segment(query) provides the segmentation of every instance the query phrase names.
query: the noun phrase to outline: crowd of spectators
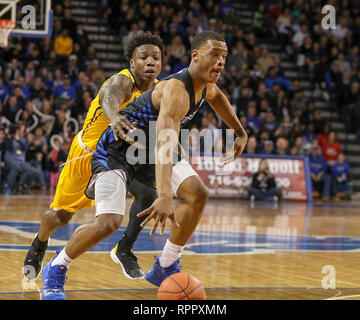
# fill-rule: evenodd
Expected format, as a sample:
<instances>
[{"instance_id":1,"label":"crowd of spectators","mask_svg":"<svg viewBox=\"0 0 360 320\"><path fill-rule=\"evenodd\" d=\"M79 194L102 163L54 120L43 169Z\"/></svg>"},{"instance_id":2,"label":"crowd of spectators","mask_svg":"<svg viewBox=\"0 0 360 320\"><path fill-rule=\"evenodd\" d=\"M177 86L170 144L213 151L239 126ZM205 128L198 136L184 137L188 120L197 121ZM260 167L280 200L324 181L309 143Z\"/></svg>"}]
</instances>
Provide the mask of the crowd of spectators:
<instances>
[{"instance_id":1,"label":"crowd of spectators","mask_svg":"<svg viewBox=\"0 0 360 320\"><path fill-rule=\"evenodd\" d=\"M78 24L72 17L70 0L64 1L53 1L54 16L52 37L43 39L10 37L8 48L0 48L0 127L1 175L0 191L10 194L19 193L29 193L33 186L43 190L56 187L59 174L59 165L65 162L71 141L82 125L91 102L96 95L100 86L106 78L99 64L94 47L89 40L83 24Z\"/></svg>"},{"instance_id":2,"label":"crowd of spectators","mask_svg":"<svg viewBox=\"0 0 360 320\"><path fill-rule=\"evenodd\" d=\"M337 136L316 105L316 101L322 100L330 104L340 117L331 119L351 123L345 127L352 133L359 133L360 108L359 91L360 75L359 62L360 21L359 8L352 0L337 1L336 30L322 30L321 0L304 1L300 0L246 1L254 14L246 18L236 7L235 2L228 0L215 1L211 0L141 0L133 2L128 0L97 0L98 14L107 18L110 30L121 38L124 45L129 38L144 31L149 31L162 37L166 48L160 79L189 65L191 39L199 32L209 30L221 33L228 44L229 52L226 67L217 84L229 99L249 136L249 142L246 149L246 153L290 155L309 155L316 151L317 155L324 158L326 174L333 177L334 184L344 185L343 181L337 182L335 164L346 163ZM2 51L0 81L1 125L17 122L26 125L25 138L32 136L30 146L39 140L44 159L54 162L50 156L52 149L58 150L54 142L50 146L50 139L54 134L59 140L70 142L76 131L82 124L91 101L105 77L93 46L89 41L83 25L75 22L71 14L70 5L70 0L54 2L54 31L51 39L36 40L12 39L8 50ZM218 134L217 129L223 129L227 126L218 118L209 106L205 104L191 122L189 128L198 130L213 139L213 146L205 152L217 151L222 152L226 147L226 133ZM296 79L287 77L282 61L291 62L296 65L300 75ZM274 42L280 46L280 52L273 54L267 45ZM310 96L306 94L302 80L308 80ZM189 144L193 148L201 148L191 136ZM244 26L243 19L251 19L250 28ZM47 161L43 161L42 169L48 172ZM325 180L314 175L314 183ZM318 188L326 198L327 193Z\"/></svg>"},{"instance_id":3,"label":"crowd of spectators","mask_svg":"<svg viewBox=\"0 0 360 320\"><path fill-rule=\"evenodd\" d=\"M321 110L316 105L316 101L322 101L331 106L333 114L338 115L332 118L333 121L343 121L348 132L357 133L360 140L360 96L359 92L360 74L359 62L360 26L359 8L354 1L340 1L327 4L335 4L337 9L336 30L323 30L321 24L323 16L321 12L322 2L317 0L305 1L298 0L262 1L245 1L254 12L250 29L241 26L241 20L245 18L236 7L235 3L227 0L215 1L211 0L177 1L139 1L138 6L127 0L122 0L120 6L116 0L100 0L112 30L126 41L129 36L148 30L162 37L166 46L166 51L161 78L188 66L189 62L191 40L195 34L204 30L211 30L221 32L230 48L225 71L217 83L230 100L250 137L246 152L259 154L298 155L310 155L316 152L325 161L324 169L326 173L323 177L312 175L315 195L319 192L326 199L338 190L345 191L341 186L334 169L339 162L346 162L335 132L324 118ZM213 151L222 152L226 146L225 134L219 135L215 129L227 127L216 116L209 106L205 105L189 125L191 129L197 128L205 142L210 134L213 140L212 148L198 144L198 139L190 137L191 150L209 152ZM296 66L299 76L294 79L287 78L281 61L290 62ZM275 39L275 43L280 45L280 53L272 54L269 49L269 39ZM328 190L322 191L322 186L333 186ZM346 178L344 184L348 183L349 173L347 169ZM308 86L303 87L303 80L307 80ZM311 169L317 165L312 162Z\"/></svg>"}]
</instances>

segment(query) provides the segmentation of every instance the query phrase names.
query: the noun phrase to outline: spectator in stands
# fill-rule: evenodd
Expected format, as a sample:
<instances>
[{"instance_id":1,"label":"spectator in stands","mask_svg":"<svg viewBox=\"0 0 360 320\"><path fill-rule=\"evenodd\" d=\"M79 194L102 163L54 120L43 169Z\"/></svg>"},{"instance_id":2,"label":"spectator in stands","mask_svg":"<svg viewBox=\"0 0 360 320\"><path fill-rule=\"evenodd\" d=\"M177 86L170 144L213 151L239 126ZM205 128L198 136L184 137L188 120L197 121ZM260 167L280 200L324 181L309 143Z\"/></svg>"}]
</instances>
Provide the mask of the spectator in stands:
<instances>
[{"instance_id":1,"label":"spectator in stands","mask_svg":"<svg viewBox=\"0 0 360 320\"><path fill-rule=\"evenodd\" d=\"M94 59L91 63L91 65L86 69L85 74L90 78L88 79L92 79L93 74L98 70L101 70L100 64L98 59Z\"/></svg>"},{"instance_id":2,"label":"spectator in stands","mask_svg":"<svg viewBox=\"0 0 360 320\"><path fill-rule=\"evenodd\" d=\"M18 79L21 75L20 66L19 68L18 60L15 58L14 57L11 61L11 62L7 67L4 74L5 79L6 83L12 86L18 85L17 84Z\"/></svg>"},{"instance_id":3,"label":"spectator in stands","mask_svg":"<svg viewBox=\"0 0 360 320\"><path fill-rule=\"evenodd\" d=\"M55 20L54 22L54 26L52 35L52 39L54 40L58 38L60 35L61 37L62 29L63 31L63 26L61 20Z\"/></svg>"},{"instance_id":4,"label":"spectator in stands","mask_svg":"<svg viewBox=\"0 0 360 320\"><path fill-rule=\"evenodd\" d=\"M321 146L322 150L322 154L325 160L330 167L332 167L335 163L337 159L339 154L343 151L338 141L336 133L334 131L330 131L328 135L328 138L326 142L322 145Z\"/></svg>"},{"instance_id":5,"label":"spectator in stands","mask_svg":"<svg viewBox=\"0 0 360 320\"><path fill-rule=\"evenodd\" d=\"M240 97L237 99L236 104L237 108L236 112L238 117L240 118L242 116L246 114L248 105L250 102L251 96L251 92L250 88L246 87L243 87L241 90Z\"/></svg>"},{"instance_id":6,"label":"spectator in stands","mask_svg":"<svg viewBox=\"0 0 360 320\"><path fill-rule=\"evenodd\" d=\"M64 12L64 17L62 20L62 24L63 28L68 30L69 35L72 39L76 39L76 32L77 24L73 18L72 20L72 16L71 9L65 9Z\"/></svg>"},{"instance_id":7,"label":"spectator in stands","mask_svg":"<svg viewBox=\"0 0 360 320\"><path fill-rule=\"evenodd\" d=\"M34 138L31 133L28 136L29 147L26 154L26 160L37 172L36 176L37 176L40 186L41 190L45 191L47 189L47 185L45 179L45 171L44 173L45 165L45 160L44 162L45 154L43 153L43 149L41 145L40 140L38 137Z\"/></svg>"},{"instance_id":8,"label":"spectator in stands","mask_svg":"<svg viewBox=\"0 0 360 320\"><path fill-rule=\"evenodd\" d=\"M345 59L345 55L344 52L339 52L336 60L334 60L332 64L337 64L339 67L340 72L342 73L351 71L351 67L349 62Z\"/></svg>"},{"instance_id":9,"label":"spectator in stands","mask_svg":"<svg viewBox=\"0 0 360 320\"><path fill-rule=\"evenodd\" d=\"M5 117L6 119L12 123L14 123L16 114L20 108L19 107L17 102L17 98L15 95L11 95L13 96L10 96L5 106L3 106L1 113L1 115Z\"/></svg>"},{"instance_id":10,"label":"spectator in stands","mask_svg":"<svg viewBox=\"0 0 360 320\"><path fill-rule=\"evenodd\" d=\"M264 37L268 35L269 34L267 28L266 30L265 18L266 20L265 13L265 5L264 3L260 3L258 6L258 7L253 16L252 29L258 37Z\"/></svg>"},{"instance_id":11,"label":"spectator in stands","mask_svg":"<svg viewBox=\"0 0 360 320\"><path fill-rule=\"evenodd\" d=\"M308 28L307 24L303 24L302 26L301 24L301 28L298 32L297 31L293 37L292 42L294 43L295 47L299 48L303 45L305 37L309 37Z\"/></svg>"},{"instance_id":12,"label":"spectator in stands","mask_svg":"<svg viewBox=\"0 0 360 320\"><path fill-rule=\"evenodd\" d=\"M9 136L4 139L6 150L4 158L5 162L5 170L8 172L5 184L5 194L14 194L17 181L17 177L20 176L22 181L26 182L26 184L22 186L22 190L26 193L30 193L30 188L33 180L36 178L37 174L36 170L32 168L30 164L25 161L26 152L28 148L29 144L25 136L25 125L13 125L10 130Z\"/></svg>"},{"instance_id":13,"label":"spectator in stands","mask_svg":"<svg viewBox=\"0 0 360 320\"><path fill-rule=\"evenodd\" d=\"M177 64L176 63L173 69L172 68L172 73L176 73L185 68L189 66L189 58L187 54L184 54L181 58Z\"/></svg>"},{"instance_id":14,"label":"spectator in stands","mask_svg":"<svg viewBox=\"0 0 360 320\"><path fill-rule=\"evenodd\" d=\"M100 68L98 68L92 73L91 82L94 83L98 90L99 90L101 86L104 82L106 79L105 75L102 69Z\"/></svg>"},{"instance_id":15,"label":"spectator in stands","mask_svg":"<svg viewBox=\"0 0 360 320\"><path fill-rule=\"evenodd\" d=\"M344 81L345 77L349 77L343 84L339 94L338 111L341 119L347 124L353 122L350 121L352 112L359 104L360 100L360 86L358 82L351 82L350 73L344 73ZM352 125L350 129L354 133L353 126Z\"/></svg>"},{"instance_id":16,"label":"spectator in stands","mask_svg":"<svg viewBox=\"0 0 360 320\"><path fill-rule=\"evenodd\" d=\"M180 36L176 36L172 39L171 44L172 51L171 55L178 60L179 60L185 55L186 51L185 47L182 40Z\"/></svg>"},{"instance_id":17,"label":"spectator in stands","mask_svg":"<svg viewBox=\"0 0 360 320\"><path fill-rule=\"evenodd\" d=\"M256 114L257 113L256 106L256 102L255 100L251 100L248 104L247 115L247 126L251 128L254 134L258 134L261 128L261 123L259 119Z\"/></svg>"},{"instance_id":18,"label":"spectator in stands","mask_svg":"<svg viewBox=\"0 0 360 320\"><path fill-rule=\"evenodd\" d=\"M248 154L256 154L257 152L257 143L256 136L252 135L254 136L249 136L247 144L245 149L245 153Z\"/></svg>"},{"instance_id":19,"label":"spectator in stands","mask_svg":"<svg viewBox=\"0 0 360 320\"><path fill-rule=\"evenodd\" d=\"M351 199L349 181L350 170L349 165L345 160L345 157L343 153L339 153L338 156L337 161L332 167L332 174L335 180L335 193L338 199L344 199L349 200Z\"/></svg>"},{"instance_id":20,"label":"spectator in stands","mask_svg":"<svg viewBox=\"0 0 360 320\"><path fill-rule=\"evenodd\" d=\"M342 76L339 65L340 64L336 63L331 65L331 69L326 72L326 82L328 91L332 99L332 102L335 103L338 95L340 91L341 82L342 80Z\"/></svg>"},{"instance_id":21,"label":"spectator in stands","mask_svg":"<svg viewBox=\"0 0 360 320\"><path fill-rule=\"evenodd\" d=\"M325 134L328 134L330 127L326 128L325 127L329 125L323 120L322 115L320 110L315 110L314 113L314 118L313 122L315 127L314 131L318 134L323 134L325 129ZM320 140L319 137L318 135L318 139Z\"/></svg>"},{"instance_id":22,"label":"spectator in stands","mask_svg":"<svg viewBox=\"0 0 360 320\"><path fill-rule=\"evenodd\" d=\"M261 51L261 57L257 59L257 64L259 64L261 73L264 75L262 76L266 76L270 67L274 67L275 66L275 62L274 59L269 56L269 51L267 48L263 48Z\"/></svg>"},{"instance_id":23,"label":"spectator in stands","mask_svg":"<svg viewBox=\"0 0 360 320\"><path fill-rule=\"evenodd\" d=\"M76 55L75 54L71 54L73 55L70 55L67 62L64 66L63 71L64 74L68 74L69 75L72 82L75 82L78 78L79 73L80 69L78 63L78 59Z\"/></svg>"},{"instance_id":24,"label":"spectator in stands","mask_svg":"<svg viewBox=\"0 0 360 320\"><path fill-rule=\"evenodd\" d=\"M289 115L285 115L287 116L284 116L283 120L277 128L274 133L274 137L288 137L290 132L292 131L293 125L292 121Z\"/></svg>"},{"instance_id":25,"label":"spectator in stands","mask_svg":"<svg viewBox=\"0 0 360 320\"><path fill-rule=\"evenodd\" d=\"M290 103L291 112L294 116L296 112L298 110L300 110L301 114L306 110L307 100L304 96L304 94L303 90L299 89L301 90L296 91L294 96Z\"/></svg>"},{"instance_id":26,"label":"spectator in stands","mask_svg":"<svg viewBox=\"0 0 360 320\"><path fill-rule=\"evenodd\" d=\"M268 75L265 79L265 83L266 87L270 90L273 90L273 86L277 83L278 84L284 89L287 91L291 90L291 84L288 80L283 77L279 76L276 75L276 71L274 67L270 67L268 70Z\"/></svg>"},{"instance_id":27,"label":"spectator in stands","mask_svg":"<svg viewBox=\"0 0 360 320\"><path fill-rule=\"evenodd\" d=\"M53 92L54 98L54 103L56 108L59 109L60 107L64 107L65 109L64 111L68 110L74 103L76 99L76 92L75 88L71 85L71 81L70 77L67 73L65 76L64 74L64 83L63 85L59 85L55 88Z\"/></svg>"},{"instance_id":28,"label":"spectator in stands","mask_svg":"<svg viewBox=\"0 0 360 320\"><path fill-rule=\"evenodd\" d=\"M316 132L315 124L313 123L314 119L314 117L315 105L313 101L307 101L305 110L302 113L302 117L301 115L302 121L305 125L308 125L310 122L314 124L314 132Z\"/></svg>"},{"instance_id":29,"label":"spectator in stands","mask_svg":"<svg viewBox=\"0 0 360 320\"><path fill-rule=\"evenodd\" d=\"M259 163L259 168L257 172L252 176L252 180L251 187L248 188L248 191L250 198L251 203L255 200L274 200L276 204L281 198L281 190L276 187L276 182L274 176L270 172L267 160L262 158Z\"/></svg>"},{"instance_id":30,"label":"spectator in stands","mask_svg":"<svg viewBox=\"0 0 360 320\"><path fill-rule=\"evenodd\" d=\"M305 141L308 143L312 143L315 140L317 140L318 136L314 131L315 129L314 123L311 122L308 124L303 136Z\"/></svg>"},{"instance_id":31,"label":"spectator in stands","mask_svg":"<svg viewBox=\"0 0 360 320\"><path fill-rule=\"evenodd\" d=\"M313 195L317 199L321 194L324 200L329 200L330 196L331 186L331 176L327 172L327 165L324 158L321 156L319 147L314 143L311 148L311 152L309 155L310 173L312 181Z\"/></svg>"},{"instance_id":32,"label":"spectator in stands","mask_svg":"<svg viewBox=\"0 0 360 320\"><path fill-rule=\"evenodd\" d=\"M227 63L228 67L235 65L239 70L243 64L246 63L247 63L247 51L243 41L241 40L237 42L236 45L231 52L231 53L227 59Z\"/></svg>"},{"instance_id":33,"label":"spectator in stands","mask_svg":"<svg viewBox=\"0 0 360 320\"><path fill-rule=\"evenodd\" d=\"M18 82L16 87L19 87L20 89L20 94L22 98L26 100L31 99L31 93L29 89L26 85L25 82L25 78L22 76L21 75L18 79ZM10 91L10 94L13 94L15 90L14 86Z\"/></svg>"},{"instance_id":34,"label":"spectator in stands","mask_svg":"<svg viewBox=\"0 0 360 320\"><path fill-rule=\"evenodd\" d=\"M13 91L13 96L15 96L17 100L17 109L23 109L25 107L26 101L23 96L22 93L22 91L20 87L16 86Z\"/></svg>"},{"instance_id":35,"label":"spectator in stands","mask_svg":"<svg viewBox=\"0 0 360 320\"><path fill-rule=\"evenodd\" d=\"M42 102L45 98L49 98L49 94L47 89L40 77L36 77L33 82L33 83L30 88L30 92L32 99L32 101L38 109L41 107Z\"/></svg>"},{"instance_id":36,"label":"spectator in stands","mask_svg":"<svg viewBox=\"0 0 360 320\"><path fill-rule=\"evenodd\" d=\"M278 137L276 141L276 149L275 154L280 155L285 155L289 154L288 148L289 144L288 140L284 137Z\"/></svg>"},{"instance_id":37,"label":"spectator in stands","mask_svg":"<svg viewBox=\"0 0 360 320\"><path fill-rule=\"evenodd\" d=\"M79 44L80 48L80 49L82 52L86 52L87 48L88 48L90 43L89 41L87 32L84 29L84 25L82 24L78 24L76 27L76 32L74 38L74 42Z\"/></svg>"},{"instance_id":38,"label":"spectator in stands","mask_svg":"<svg viewBox=\"0 0 360 320\"><path fill-rule=\"evenodd\" d=\"M334 31L333 29L332 35L336 37L340 40L343 40L346 36L348 29L348 22L347 20L343 18L340 23L336 27Z\"/></svg>"},{"instance_id":39,"label":"spectator in stands","mask_svg":"<svg viewBox=\"0 0 360 320\"><path fill-rule=\"evenodd\" d=\"M86 92L88 92L89 93L91 98L94 99L96 96L97 92L97 88L94 83L90 82L90 81L89 77L84 74L81 77L81 79L79 76L80 84L76 89L76 92L77 100L80 104L82 102L80 101L83 97L83 93Z\"/></svg>"},{"instance_id":40,"label":"spectator in stands","mask_svg":"<svg viewBox=\"0 0 360 320\"><path fill-rule=\"evenodd\" d=\"M266 140L264 143L264 147L260 153L260 154L265 155L271 155L275 154L274 145L273 141L271 140Z\"/></svg>"},{"instance_id":41,"label":"spectator in stands","mask_svg":"<svg viewBox=\"0 0 360 320\"><path fill-rule=\"evenodd\" d=\"M55 39L54 46L54 50L56 54L58 59L61 63L64 61L72 54L73 50L73 39L69 36L69 32L67 29L63 29L60 36Z\"/></svg>"},{"instance_id":42,"label":"spectator in stands","mask_svg":"<svg viewBox=\"0 0 360 320\"><path fill-rule=\"evenodd\" d=\"M291 144L289 151L290 155L294 156L298 156L299 155L298 152L298 148L297 146L293 144L292 146Z\"/></svg>"},{"instance_id":43,"label":"spectator in stands","mask_svg":"<svg viewBox=\"0 0 360 320\"><path fill-rule=\"evenodd\" d=\"M269 110L270 111L266 112L265 117L263 121L263 125L262 128L267 130L272 134L274 133L278 125L278 124L277 120L273 112Z\"/></svg>"}]
</instances>

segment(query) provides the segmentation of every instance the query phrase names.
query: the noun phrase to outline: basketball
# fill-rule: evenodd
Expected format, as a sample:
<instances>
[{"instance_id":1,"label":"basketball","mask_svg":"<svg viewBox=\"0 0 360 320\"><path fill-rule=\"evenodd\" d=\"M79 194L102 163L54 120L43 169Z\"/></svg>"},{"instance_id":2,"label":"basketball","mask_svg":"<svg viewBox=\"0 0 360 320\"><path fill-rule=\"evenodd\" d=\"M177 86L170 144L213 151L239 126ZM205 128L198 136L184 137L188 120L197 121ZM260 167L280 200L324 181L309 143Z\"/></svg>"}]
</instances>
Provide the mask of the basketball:
<instances>
[{"instance_id":1,"label":"basketball","mask_svg":"<svg viewBox=\"0 0 360 320\"><path fill-rule=\"evenodd\" d=\"M157 300L206 300L206 295L205 290L203 286L199 280L193 276L189 274L180 272L172 275L165 279L161 284L158 290L157 296Z\"/></svg>"}]
</instances>

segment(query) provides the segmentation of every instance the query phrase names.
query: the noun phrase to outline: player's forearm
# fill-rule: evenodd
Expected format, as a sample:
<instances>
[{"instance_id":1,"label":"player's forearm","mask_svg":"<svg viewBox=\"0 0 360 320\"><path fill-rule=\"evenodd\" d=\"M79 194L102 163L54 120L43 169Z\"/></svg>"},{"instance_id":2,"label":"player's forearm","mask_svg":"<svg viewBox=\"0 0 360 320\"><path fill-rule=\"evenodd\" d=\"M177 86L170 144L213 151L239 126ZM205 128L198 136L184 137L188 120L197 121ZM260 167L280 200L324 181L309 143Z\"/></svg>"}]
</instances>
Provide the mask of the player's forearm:
<instances>
[{"instance_id":1,"label":"player's forearm","mask_svg":"<svg viewBox=\"0 0 360 320\"><path fill-rule=\"evenodd\" d=\"M232 106L226 97L222 92L219 92L219 93L214 100L210 102L210 104L213 109L220 117L229 127L230 128L234 130L236 135L241 137L247 135L246 132L240 122Z\"/></svg>"},{"instance_id":2,"label":"player's forearm","mask_svg":"<svg viewBox=\"0 0 360 320\"><path fill-rule=\"evenodd\" d=\"M156 182L157 190L159 197L172 197L172 185L171 181L173 166L173 152L178 142L178 133L177 126L175 122L171 117L167 116L162 116L158 118L157 124L156 159Z\"/></svg>"},{"instance_id":3,"label":"player's forearm","mask_svg":"<svg viewBox=\"0 0 360 320\"><path fill-rule=\"evenodd\" d=\"M120 75L114 75L104 84L99 93L99 102L102 108L104 115L110 120L119 115L119 106L129 99L131 95L132 82L127 77Z\"/></svg>"},{"instance_id":4,"label":"player's forearm","mask_svg":"<svg viewBox=\"0 0 360 320\"><path fill-rule=\"evenodd\" d=\"M117 116L119 112L119 107L123 102L123 100L121 96L117 95L112 91L114 90L105 90L101 107L105 116L110 120Z\"/></svg>"}]
</instances>

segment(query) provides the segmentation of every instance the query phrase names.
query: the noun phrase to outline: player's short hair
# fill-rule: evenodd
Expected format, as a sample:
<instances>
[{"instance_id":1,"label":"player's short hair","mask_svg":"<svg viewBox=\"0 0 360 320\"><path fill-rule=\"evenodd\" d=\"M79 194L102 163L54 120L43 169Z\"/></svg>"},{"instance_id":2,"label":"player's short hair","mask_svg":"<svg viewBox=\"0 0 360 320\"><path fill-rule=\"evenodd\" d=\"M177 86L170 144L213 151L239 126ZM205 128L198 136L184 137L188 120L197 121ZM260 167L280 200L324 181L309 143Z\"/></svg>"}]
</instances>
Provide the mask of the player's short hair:
<instances>
[{"instance_id":1,"label":"player's short hair","mask_svg":"<svg viewBox=\"0 0 360 320\"><path fill-rule=\"evenodd\" d=\"M164 46L162 40L158 35L154 35L150 32L147 32L133 37L128 41L125 51L125 55L128 60L130 60L133 56L133 54L136 48L142 45L150 44L156 46L160 49L162 58L164 54Z\"/></svg>"},{"instance_id":2,"label":"player's short hair","mask_svg":"<svg viewBox=\"0 0 360 320\"><path fill-rule=\"evenodd\" d=\"M199 49L207 40L215 40L225 42L225 40L222 35L221 35L218 33L210 31L203 31L205 32L198 33L193 39L191 45L191 51L195 49Z\"/></svg>"}]
</instances>

